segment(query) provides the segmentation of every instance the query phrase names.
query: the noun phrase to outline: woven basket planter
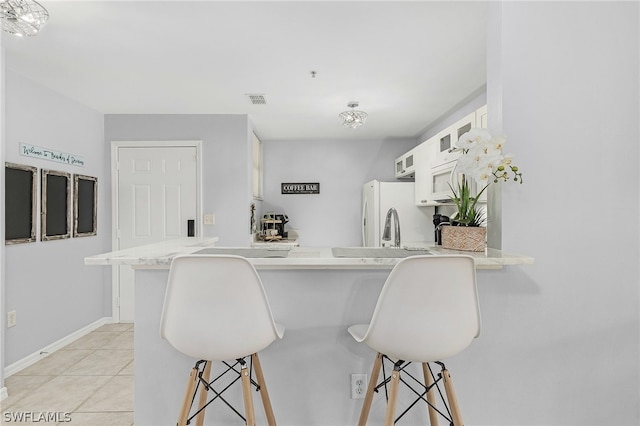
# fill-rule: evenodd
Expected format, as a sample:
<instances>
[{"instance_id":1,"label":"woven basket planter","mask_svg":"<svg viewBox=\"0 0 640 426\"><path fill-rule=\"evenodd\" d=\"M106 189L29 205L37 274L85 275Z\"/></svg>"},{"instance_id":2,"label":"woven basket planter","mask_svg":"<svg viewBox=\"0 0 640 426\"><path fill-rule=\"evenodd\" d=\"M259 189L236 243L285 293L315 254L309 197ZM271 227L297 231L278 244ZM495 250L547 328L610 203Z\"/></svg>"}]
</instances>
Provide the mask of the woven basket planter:
<instances>
[{"instance_id":1,"label":"woven basket planter","mask_svg":"<svg viewBox=\"0 0 640 426\"><path fill-rule=\"evenodd\" d=\"M469 251L484 251L486 244L486 227L445 226L441 226L442 248Z\"/></svg>"}]
</instances>

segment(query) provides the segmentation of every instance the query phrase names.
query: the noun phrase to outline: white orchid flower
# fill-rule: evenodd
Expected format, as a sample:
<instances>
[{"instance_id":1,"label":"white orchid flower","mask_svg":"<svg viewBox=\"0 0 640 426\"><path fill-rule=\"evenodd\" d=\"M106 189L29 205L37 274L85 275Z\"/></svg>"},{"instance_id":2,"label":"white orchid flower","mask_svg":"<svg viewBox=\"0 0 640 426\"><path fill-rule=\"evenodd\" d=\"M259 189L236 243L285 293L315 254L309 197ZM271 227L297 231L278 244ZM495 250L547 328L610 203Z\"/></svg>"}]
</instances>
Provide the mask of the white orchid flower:
<instances>
[{"instance_id":1,"label":"white orchid flower","mask_svg":"<svg viewBox=\"0 0 640 426\"><path fill-rule=\"evenodd\" d=\"M504 155L502 161L500 165L507 167L511 165L513 161L513 155L511 154L506 154L508 155Z\"/></svg>"},{"instance_id":2,"label":"white orchid flower","mask_svg":"<svg viewBox=\"0 0 640 426\"><path fill-rule=\"evenodd\" d=\"M477 167L478 161L478 157L467 154L464 154L459 157L456 164L456 169L462 173L465 173L473 168Z\"/></svg>"},{"instance_id":3,"label":"white orchid flower","mask_svg":"<svg viewBox=\"0 0 640 426\"><path fill-rule=\"evenodd\" d=\"M489 178L493 176L492 175L491 171L486 169L477 176L475 178L478 184L482 185L486 185L489 181Z\"/></svg>"},{"instance_id":4,"label":"white orchid flower","mask_svg":"<svg viewBox=\"0 0 640 426\"><path fill-rule=\"evenodd\" d=\"M491 140L491 135L486 129L476 128L472 128L467 132L459 137L455 145L457 148L465 150L470 149L475 146L481 145L483 146L488 144Z\"/></svg>"},{"instance_id":5,"label":"white orchid flower","mask_svg":"<svg viewBox=\"0 0 640 426\"><path fill-rule=\"evenodd\" d=\"M490 143L495 150L502 151L503 148L506 142L506 140L505 136L501 135L497 136L496 136L491 139Z\"/></svg>"}]
</instances>

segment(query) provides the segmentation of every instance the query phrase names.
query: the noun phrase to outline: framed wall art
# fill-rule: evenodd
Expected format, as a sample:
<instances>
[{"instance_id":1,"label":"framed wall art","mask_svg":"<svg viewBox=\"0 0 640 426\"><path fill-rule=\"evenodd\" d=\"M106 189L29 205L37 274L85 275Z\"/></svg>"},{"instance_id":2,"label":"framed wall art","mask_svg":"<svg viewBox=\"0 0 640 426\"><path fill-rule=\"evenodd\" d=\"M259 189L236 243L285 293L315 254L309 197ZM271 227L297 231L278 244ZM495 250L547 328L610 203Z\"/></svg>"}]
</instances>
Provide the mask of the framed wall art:
<instances>
[{"instance_id":1,"label":"framed wall art","mask_svg":"<svg viewBox=\"0 0 640 426\"><path fill-rule=\"evenodd\" d=\"M41 241L46 241L59 239L70 238L71 234L71 217L70 213L71 199L71 174L63 172L43 169L41 173Z\"/></svg>"},{"instance_id":2,"label":"framed wall art","mask_svg":"<svg viewBox=\"0 0 640 426\"><path fill-rule=\"evenodd\" d=\"M97 178L78 174L74 174L74 216L73 237L95 236L97 233Z\"/></svg>"},{"instance_id":3,"label":"framed wall art","mask_svg":"<svg viewBox=\"0 0 640 426\"><path fill-rule=\"evenodd\" d=\"M29 166L11 163L6 162L5 165L5 245L32 242L36 241L37 199L37 168Z\"/></svg>"}]
</instances>

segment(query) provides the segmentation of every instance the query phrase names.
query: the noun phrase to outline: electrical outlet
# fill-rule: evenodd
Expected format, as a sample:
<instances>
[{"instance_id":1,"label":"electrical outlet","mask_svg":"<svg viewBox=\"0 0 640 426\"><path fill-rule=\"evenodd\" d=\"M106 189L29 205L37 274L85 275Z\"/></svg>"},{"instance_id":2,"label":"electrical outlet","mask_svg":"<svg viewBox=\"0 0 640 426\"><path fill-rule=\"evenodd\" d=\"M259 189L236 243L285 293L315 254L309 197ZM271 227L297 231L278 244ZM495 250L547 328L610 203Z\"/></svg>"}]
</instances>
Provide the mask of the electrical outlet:
<instances>
[{"instance_id":1,"label":"electrical outlet","mask_svg":"<svg viewBox=\"0 0 640 426\"><path fill-rule=\"evenodd\" d=\"M204 215L204 224L207 225L211 225L215 224L215 215L211 213L209 213Z\"/></svg>"},{"instance_id":2,"label":"electrical outlet","mask_svg":"<svg viewBox=\"0 0 640 426\"><path fill-rule=\"evenodd\" d=\"M351 374L351 399L364 399L367 386L367 374Z\"/></svg>"},{"instance_id":3,"label":"electrical outlet","mask_svg":"<svg viewBox=\"0 0 640 426\"><path fill-rule=\"evenodd\" d=\"M16 312L17 311L13 310L7 313L7 328L9 328L15 326L17 321Z\"/></svg>"}]
</instances>

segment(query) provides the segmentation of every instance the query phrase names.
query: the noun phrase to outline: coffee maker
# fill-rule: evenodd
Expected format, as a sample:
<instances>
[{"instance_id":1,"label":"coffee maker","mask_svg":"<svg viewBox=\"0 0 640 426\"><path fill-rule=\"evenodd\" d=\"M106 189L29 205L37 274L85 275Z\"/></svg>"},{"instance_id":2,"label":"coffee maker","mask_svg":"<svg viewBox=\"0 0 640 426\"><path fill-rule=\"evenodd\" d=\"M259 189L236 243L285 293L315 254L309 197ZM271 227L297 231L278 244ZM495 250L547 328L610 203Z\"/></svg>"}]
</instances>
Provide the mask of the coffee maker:
<instances>
[{"instance_id":1,"label":"coffee maker","mask_svg":"<svg viewBox=\"0 0 640 426\"><path fill-rule=\"evenodd\" d=\"M261 231L262 235L270 235L274 237L276 236L280 238L288 238L288 233L285 229L285 225L289 220L287 214L277 214L269 212L264 215L261 221Z\"/></svg>"},{"instance_id":2,"label":"coffee maker","mask_svg":"<svg viewBox=\"0 0 640 426\"><path fill-rule=\"evenodd\" d=\"M288 221L288 216L284 214L275 214L275 227L278 231L278 234L282 236L283 238L287 238L288 237L288 233L285 229L285 225L289 220Z\"/></svg>"}]
</instances>

